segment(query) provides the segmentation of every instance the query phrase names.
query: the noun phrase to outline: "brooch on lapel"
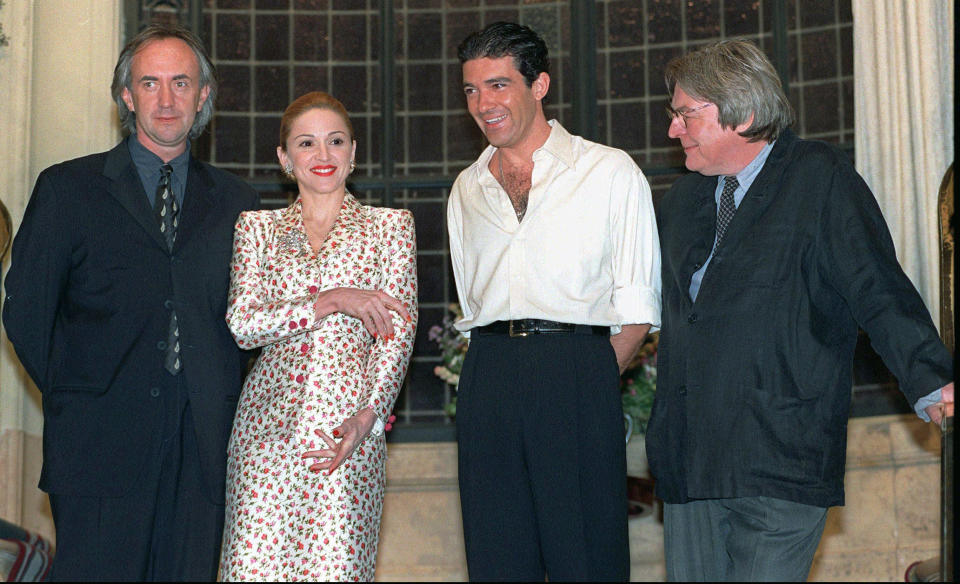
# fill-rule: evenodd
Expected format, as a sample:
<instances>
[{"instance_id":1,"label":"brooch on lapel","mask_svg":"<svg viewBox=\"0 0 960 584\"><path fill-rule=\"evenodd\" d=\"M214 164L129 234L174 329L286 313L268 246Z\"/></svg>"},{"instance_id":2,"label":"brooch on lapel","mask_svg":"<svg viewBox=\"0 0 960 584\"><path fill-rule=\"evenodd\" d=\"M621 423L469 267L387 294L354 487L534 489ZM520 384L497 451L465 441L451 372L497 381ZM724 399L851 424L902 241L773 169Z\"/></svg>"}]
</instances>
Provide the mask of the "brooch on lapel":
<instances>
[{"instance_id":1,"label":"brooch on lapel","mask_svg":"<svg viewBox=\"0 0 960 584\"><path fill-rule=\"evenodd\" d=\"M307 255L308 241L306 235L301 231L296 229L292 229L278 236L278 242L280 250L284 252L291 253L297 256L303 256Z\"/></svg>"}]
</instances>

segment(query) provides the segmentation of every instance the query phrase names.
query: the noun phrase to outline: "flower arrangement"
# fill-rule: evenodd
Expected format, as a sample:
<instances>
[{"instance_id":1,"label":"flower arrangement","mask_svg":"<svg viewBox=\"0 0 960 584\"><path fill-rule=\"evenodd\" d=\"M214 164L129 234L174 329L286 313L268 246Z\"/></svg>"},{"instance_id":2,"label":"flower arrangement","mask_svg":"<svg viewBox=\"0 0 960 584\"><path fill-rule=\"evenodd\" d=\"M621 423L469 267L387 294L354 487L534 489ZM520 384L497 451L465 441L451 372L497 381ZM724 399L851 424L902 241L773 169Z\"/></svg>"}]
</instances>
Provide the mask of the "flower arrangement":
<instances>
[{"instance_id":1,"label":"flower arrangement","mask_svg":"<svg viewBox=\"0 0 960 584\"><path fill-rule=\"evenodd\" d=\"M628 426L627 435L628 439L634 433L644 433L650 416L656 385L656 360L659 332L649 335L627 369L622 375L620 384L623 410ZM452 325L463 316L459 304L453 303L449 305L449 312L443 319L441 324L432 326L428 333L428 338L437 344L441 353L442 364L434 367L434 374L447 383L453 386L457 385L468 346L468 340ZM456 417L456 397L454 395L444 411L451 417Z\"/></svg>"},{"instance_id":2,"label":"flower arrangement","mask_svg":"<svg viewBox=\"0 0 960 584\"><path fill-rule=\"evenodd\" d=\"M428 332L429 340L436 342L441 352L442 364L434 367L434 374L447 383L455 387L459 381L459 377L468 346L468 340L452 325L463 316L459 304L453 303L448 306L449 312L442 320L442 324L432 326ZM444 409L446 414L451 417L456 417L456 396L454 395Z\"/></svg>"},{"instance_id":3,"label":"flower arrangement","mask_svg":"<svg viewBox=\"0 0 960 584\"><path fill-rule=\"evenodd\" d=\"M656 362L659 332L648 335L638 352L622 375L620 385L623 411L627 422L627 440L635 433L644 434L650 417L655 393L657 376Z\"/></svg>"}]
</instances>

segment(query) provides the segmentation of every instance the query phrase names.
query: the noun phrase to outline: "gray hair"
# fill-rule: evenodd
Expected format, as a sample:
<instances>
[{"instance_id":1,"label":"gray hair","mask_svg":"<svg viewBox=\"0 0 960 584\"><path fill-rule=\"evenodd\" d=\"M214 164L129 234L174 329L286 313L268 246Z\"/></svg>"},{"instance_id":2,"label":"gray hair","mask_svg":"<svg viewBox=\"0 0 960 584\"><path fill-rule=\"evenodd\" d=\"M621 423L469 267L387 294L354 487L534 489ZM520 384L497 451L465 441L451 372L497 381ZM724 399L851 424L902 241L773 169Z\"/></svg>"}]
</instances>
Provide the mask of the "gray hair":
<instances>
[{"instance_id":1,"label":"gray hair","mask_svg":"<svg viewBox=\"0 0 960 584\"><path fill-rule=\"evenodd\" d=\"M189 139L195 139L200 135L212 117L217 88L217 77L215 68L210 60L202 43L191 31L179 25L160 25L156 24L148 27L135 36L124 48L120 55L115 69L111 88L112 96L117 104L120 120L125 129L132 133L136 133L136 114L128 108L122 97L123 89L132 90L131 72L133 59L137 52L150 42L171 38L179 39L187 44L193 52L197 60L199 68L199 87L209 87L209 94L195 118L189 134Z\"/></svg>"},{"instance_id":2,"label":"gray hair","mask_svg":"<svg viewBox=\"0 0 960 584\"><path fill-rule=\"evenodd\" d=\"M783 90L778 76L771 62L754 43L738 39L716 42L670 61L666 67L665 80L669 92L672 96L677 86L695 99L716 104L719 114L718 119L721 126L732 129L753 117L753 122L741 135L753 142L758 140L773 141L794 122L794 112Z\"/></svg>"}]
</instances>

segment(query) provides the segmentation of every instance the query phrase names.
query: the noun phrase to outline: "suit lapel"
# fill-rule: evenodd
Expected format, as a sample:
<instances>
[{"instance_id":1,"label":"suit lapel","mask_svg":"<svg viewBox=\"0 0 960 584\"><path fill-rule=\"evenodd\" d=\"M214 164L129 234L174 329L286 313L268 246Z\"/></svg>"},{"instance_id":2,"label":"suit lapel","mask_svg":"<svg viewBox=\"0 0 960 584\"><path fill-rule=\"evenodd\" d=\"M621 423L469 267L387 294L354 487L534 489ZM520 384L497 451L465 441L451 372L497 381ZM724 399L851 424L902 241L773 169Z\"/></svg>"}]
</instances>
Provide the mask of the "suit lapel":
<instances>
[{"instance_id":1,"label":"suit lapel","mask_svg":"<svg viewBox=\"0 0 960 584\"><path fill-rule=\"evenodd\" d=\"M737 254L740 243L751 235L753 226L761 219L766 210L777 195L787 153L796 139L790 130L785 130L770 153L761 170L745 195L729 225L724 238L716 250L714 256L704 275L697 298L710 298L709 292L704 295L704 290L708 288L716 277L713 273L717 268L717 258L725 254ZM710 197L712 204L714 225L711 231L715 236L716 205L715 200L716 181L713 179ZM689 288L689 279L686 284Z\"/></svg>"},{"instance_id":2,"label":"suit lapel","mask_svg":"<svg viewBox=\"0 0 960 584\"><path fill-rule=\"evenodd\" d=\"M778 193L777 187L780 183L780 176L784 169L785 155L791 145L795 141L795 137L790 130L785 130L778 140L759 173L744 197L728 227L727 231L718 251L732 249L745 237L749 234L752 226L759 220L766 209Z\"/></svg>"},{"instance_id":3,"label":"suit lapel","mask_svg":"<svg viewBox=\"0 0 960 584\"><path fill-rule=\"evenodd\" d=\"M357 243L357 233L363 224L362 207L351 194L347 193L338 216L317 253L317 265L325 266L333 258L350 250ZM298 257L314 255L303 225L302 214L302 201L299 199L290 206L281 212L276 230L278 247L278 253L286 257Z\"/></svg>"},{"instance_id":4,"label":"suit lapel","mask_svg":"<svg viewBox=\"0 0 960 584\"><path fill-rule=\"evenodd\" d=\"M682 270L677 276L681 279L676 283L682 290L688 290L694 273L705 263L711 252L716 233L716 221L717 205L714 197L717 181L716 177L702 176L696 186L690 201L692 208L687 215L692 218L688 229L692 236L684 258L680 263ZM688 300L690 296L684 295Z\"/></svg>"},{"instance_id":5,"label":"suit lapel","mask_svg":"<svg viewBox=\"0 0 960 584\"><path fill-rule=\"evenodd\" d=\"M361 206L351 194L347 193L337 218L319 251L318 257L320 265L327 265L331 259L349 250L357 242L357 234L362 223Z\"/></svg>"},{"instance_id":6,"label":"suit lapel","mask_svg":"<svg viewBox=\"0 0 960 584\"><path fill-rule=\"evenodd\" d=\"M110 193L127 211L135 220L154 240L162 249L167 249L167 244L159 230L159 226L154 216L139 176L131 158L125 140L108 152L103 174L111 180Z\"/></svg>"},{"instance_id":7,"label":"suit lapel","mask_svg":"<svg viewBox=\"0 0 960 584\"><path fill-rule=\"evenodd\" d=\"M193 236L200 230L207 215L217 202L218 194L214 187L214 183L208 172L200 162L191 157L190 162L183 206L181 211L174 250L182 249Z\"/></svg>"}]
</instances>

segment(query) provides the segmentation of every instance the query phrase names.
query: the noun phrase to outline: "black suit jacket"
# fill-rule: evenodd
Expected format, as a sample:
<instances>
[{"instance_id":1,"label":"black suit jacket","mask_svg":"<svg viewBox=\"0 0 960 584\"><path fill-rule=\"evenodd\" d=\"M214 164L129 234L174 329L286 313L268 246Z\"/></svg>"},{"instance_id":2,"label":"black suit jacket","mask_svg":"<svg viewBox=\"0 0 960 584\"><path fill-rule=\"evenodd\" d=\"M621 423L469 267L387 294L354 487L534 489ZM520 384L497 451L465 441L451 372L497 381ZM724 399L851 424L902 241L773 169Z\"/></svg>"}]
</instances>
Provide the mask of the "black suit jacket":
<instances>
[{"instance_id":1,"label":"black suit jacket","mask_svg":"<svg viewBox=\"0 0 960 584\"><path fill-rule=\"evenodd\" d=\"M689 297L690 278L709 256L715 233L717 178L691 173L677 181L659 204L658 221L662 255L663 317L658 356L658 388L645 442L658 496L671 504L693 499L764 495L824 507L843 503L846 430L851 394L853 354L859 326L865 330L911 403L952 380L952 363L921 299L897 262L891 237L873 195L843 153L823 143L803 141L787 130L777 142L740 206L707 269L695 304Z\"/></svg>"},{"instance_id":2,"label":"black suit jacket","mask_svg":"<svg viewBox=\"0 0 960 584\"><path fill-rule=\"evenodd\" d=\"M238 177L191 158L176 242L171 254L160 232L125 142L108 151L55 165L40 174L14 242L3 310L3 324L23 365L42 393L44 418L43 461L40 487L51 493L99 496L121 496L133 486L150 454L156 452L160 436L160 390L164 378L162 341L166 340L171 308L176 310L180 327L182 380L188 390L205 478L213 501L223 502L227 442L246 362L224 323L234 222L241 211L259 207L259 196Z\"/></svg>"}]
</instances>

